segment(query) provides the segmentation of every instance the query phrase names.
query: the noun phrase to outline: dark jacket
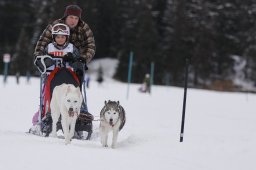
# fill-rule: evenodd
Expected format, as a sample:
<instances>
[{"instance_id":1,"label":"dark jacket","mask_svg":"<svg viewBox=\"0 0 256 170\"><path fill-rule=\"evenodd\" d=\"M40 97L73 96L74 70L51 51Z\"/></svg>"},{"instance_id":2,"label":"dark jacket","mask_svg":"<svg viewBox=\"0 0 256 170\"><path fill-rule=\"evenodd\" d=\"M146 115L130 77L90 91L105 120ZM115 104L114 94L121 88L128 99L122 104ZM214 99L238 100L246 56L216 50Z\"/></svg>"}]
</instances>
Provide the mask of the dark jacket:
<instances>
[{"instance_id":1,"label":"dark jacket","mask_svg":"<svg viewBox=\"0 0 256 170\"><path fill-rule=\"evenodd\" d=\"M93 57L94 57L96 48L93 34L91 30L88 25L84 21L80 20L75 28L71 29L70 30L69 42L75 45L78 49L81 57L85 58L87 63L89 63ZM34 53L34 56L43 55L45 49L48 44L52 42L52 36L51 32L52 26L58 23L64 23L64 19L59 19L49 24L43 32L37 42Z\"/></svg>"}]
</instances>

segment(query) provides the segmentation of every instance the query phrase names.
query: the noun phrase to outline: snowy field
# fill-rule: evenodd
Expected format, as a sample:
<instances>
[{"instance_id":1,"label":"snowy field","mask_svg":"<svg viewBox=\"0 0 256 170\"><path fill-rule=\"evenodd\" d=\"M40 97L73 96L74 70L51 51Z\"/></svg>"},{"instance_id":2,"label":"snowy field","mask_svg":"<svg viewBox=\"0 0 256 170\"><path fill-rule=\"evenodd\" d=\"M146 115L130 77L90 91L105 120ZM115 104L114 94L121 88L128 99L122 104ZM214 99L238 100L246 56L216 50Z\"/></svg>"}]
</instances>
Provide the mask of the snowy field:
<instances>
[{"instance_id":1,"label":"snowy field","mask_svg":"<svg viewBox=\"0 0 256 170\"><path fill-rule=\"evenodd\" d=\"M91 141L72 140L71 145L65 145L63 139L33 136L25 133L32 126L31 119L39 104L39 79L33 78L30 84L26 84L24 76L20 81L20 85L16 85L14 77L9 77L7 86L2 83L3 77L0 76L0 170L43 170L47 169L74 170L78 169L97 170L107 169L112 170L254 170L256 154L256 95L241 93L224 93L200 90L188 89L187 107L184 140L183 144L179 142L180 125L182 112L183 89L179 88L159 86L154 86L151 95L138 93L139 84L134 84L130 86L129 100L126 99L127 84L109 80L100 86L96 82L92 81L87 91L89 111L95 116L99 116L100 111L104 104L104 100L119 100L127 112L127 121L125 127L120 133L116 149L102 147L98 134L98 128L99 122L93 122L94 132Z\"/></svg>"}]
</instances>

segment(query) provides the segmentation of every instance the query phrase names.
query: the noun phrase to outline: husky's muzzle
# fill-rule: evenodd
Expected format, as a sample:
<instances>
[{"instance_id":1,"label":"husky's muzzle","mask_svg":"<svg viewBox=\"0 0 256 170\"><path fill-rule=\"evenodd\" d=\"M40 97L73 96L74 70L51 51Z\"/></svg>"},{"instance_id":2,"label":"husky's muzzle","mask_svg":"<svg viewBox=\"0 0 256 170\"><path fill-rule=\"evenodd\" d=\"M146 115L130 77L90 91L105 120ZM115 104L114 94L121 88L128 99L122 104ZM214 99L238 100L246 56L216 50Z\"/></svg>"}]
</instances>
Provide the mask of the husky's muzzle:
<instances>
[{"instance_id":1,"label":"husky's muzzle","mask_svg":"<svg viewBox=\"0 0 256 170\"><path fill-rule=\"evenodd\" d=\"M114 127L112 126L114 126L112 117L110 120L109 118L109 122L110 126Z\"/></svg>"},{"instance_id":2,"label":"husky's muzzle","mask_svg":"<svg viewBox=\"0 0 256 170\"><path fill-rule=\"evenodd\" d=\"M73 108L69 108L68 113L70 117L72 117L76 114L75 113Z\"/></svg>"}]
</instances>

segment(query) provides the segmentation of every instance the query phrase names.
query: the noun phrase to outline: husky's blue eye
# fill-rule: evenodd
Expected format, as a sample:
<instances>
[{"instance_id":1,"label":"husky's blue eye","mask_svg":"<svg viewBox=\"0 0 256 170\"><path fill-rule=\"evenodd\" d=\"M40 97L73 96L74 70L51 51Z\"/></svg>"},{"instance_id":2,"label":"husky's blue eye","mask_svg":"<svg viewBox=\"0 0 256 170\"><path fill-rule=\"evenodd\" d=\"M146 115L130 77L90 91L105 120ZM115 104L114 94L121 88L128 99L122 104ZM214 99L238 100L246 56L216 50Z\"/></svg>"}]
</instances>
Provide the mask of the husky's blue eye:
<instances>
[{"instance_id":1,"label":"husky's blue eye","mask_svg":"<svg viewBox=\"0 0 256 170\"><path fill-rule=\"evenodd\" d=\"M70 102L69 98L67 101L68 102Z\"/></svg>"}]
</instances>

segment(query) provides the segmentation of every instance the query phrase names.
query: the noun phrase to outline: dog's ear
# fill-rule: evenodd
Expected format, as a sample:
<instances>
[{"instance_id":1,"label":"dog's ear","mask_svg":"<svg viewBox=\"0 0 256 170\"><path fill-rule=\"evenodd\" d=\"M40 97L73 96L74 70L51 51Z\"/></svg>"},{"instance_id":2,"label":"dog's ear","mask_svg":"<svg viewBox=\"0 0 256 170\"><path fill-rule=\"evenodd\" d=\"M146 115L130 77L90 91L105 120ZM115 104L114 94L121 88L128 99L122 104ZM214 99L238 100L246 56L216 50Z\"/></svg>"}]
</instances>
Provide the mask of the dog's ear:
<instances>
[{"instance_id":1,"label":"dog's ear","mask_svg":"<svg viewBox=\"0 0 256 170\"><path fill-rule=\"evenodd\" d=\"M82 97L79 86L76 88L76 92L80 98L81 100Z\"/></svg>"},{"instance_id":2,"label":"dog's ear","mask_svg":"<svg viewBox=\"0 0 256 170\"><path fill-rule=\"evenodd\" d=\"M68 85L66 91L66 96L71 90L71 89L70 85Z\"/></svg>"},{"instance_id":3,"label":"dog's ear","mask_svg":"<svg viewBox=\"0 0 256 170\"><path fill-rule=\"evenodd\" d=\"M118 106L119 105L119 101L117 101Z\"/></svg>"},{"instance_id":4,"label":"dog's ear","mask_svg":"<svg viewBox=\"0 0 256 170\"><path fill-rule=\"evenodd\" d=\"M107 101L105 100L104 104L107 105Z\"/></svg>"}]
</instances>

